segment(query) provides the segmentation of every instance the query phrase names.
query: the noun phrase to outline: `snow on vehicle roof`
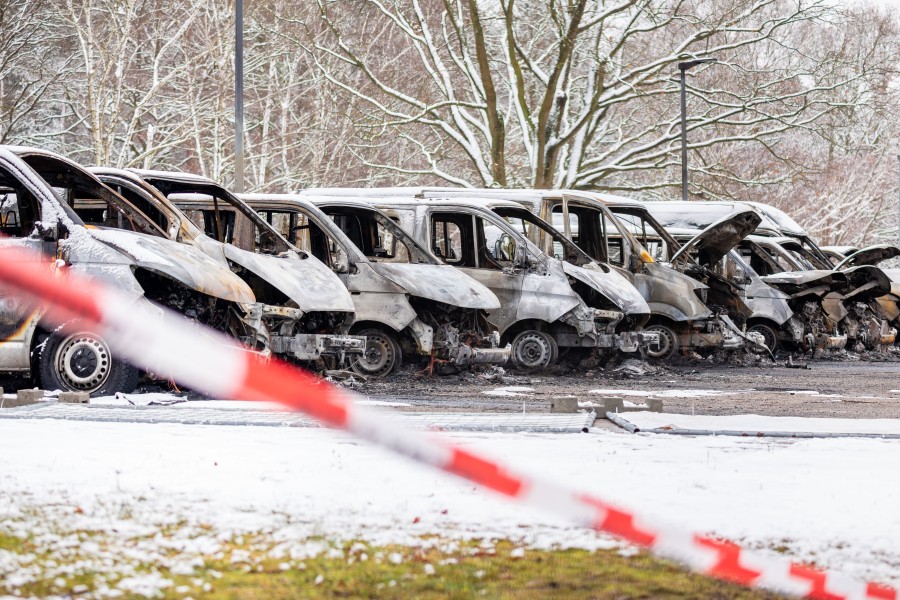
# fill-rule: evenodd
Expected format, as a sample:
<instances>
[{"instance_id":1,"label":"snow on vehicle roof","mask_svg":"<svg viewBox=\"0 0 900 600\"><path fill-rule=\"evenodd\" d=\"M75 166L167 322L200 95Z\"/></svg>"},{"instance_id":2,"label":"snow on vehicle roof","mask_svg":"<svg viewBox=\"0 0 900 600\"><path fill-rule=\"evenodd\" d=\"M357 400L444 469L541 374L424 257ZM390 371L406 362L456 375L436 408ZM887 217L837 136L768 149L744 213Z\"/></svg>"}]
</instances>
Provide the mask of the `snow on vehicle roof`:
<instances>
[{"instance_id":1,"label":"snow on vehicle roof","mask_svg":"<svg viewBox=\"0 0 900 600\"><path fill-rule=\"evenodd\" d=\"M704 229L713 223L745 207L736 202L694 202L672 201L652 201L643 203L650 213L666 228L691 229L700 230Z\"/></svg>"},{"instance_id":2,"label":"snow on vehicle roof","mask_svg":"<svg viewBox=\"0 0 900 600\"><path fill-rule=\"evenodd\" d=\"M378 195L374 196L352 196L346 197L325 195L316 197L315 203L319 205L330 204L353 204L370 206L374 204L381 204L388 203L394 206L469 206L481 208L510 207L522 208L522 204L510 200L460 197L438 198L424 198L405 196Z\"/></svg>"},{"instance_id":3,"label":"snow on vehicle roof","mask_svg":"<svg viewBox=\"0 0 900 600\"><path fill-rule=\"evenodd\" d=\"M215 181L205 176L189 173L174 171L169 171L142 169L128 169L129 172L135 173L143 178L152 178L165 179L195 183L211 184L218 185Z\"/></svg>"},{"instance_id":4,"label":"snow on vehicle roof","mask_svg":"<svg viewBox=\"0 0 900 600\"><path fill-rule=\"evenodd\" d=\"M751 206L757 209L777 225L779 230L787 234L808 236L805 229L801 226L783 211L773 206L757 202L746 202Z\"/></svg>"},{"instance_id":5,"label":"snow on vehicle roof","mask_svg":"<svg viewBox=\"0 0 900 600\"><path fill-rule=\"evenodd\" d=\"M788 228L787 229L770 214L769 209L777 212L792 223L794 228L800 227L782 212L769 206L754 202L720 201L651 201L643 203L653 216L667 229L673 228L692 229L704 229L713 223L732 214L741 210L752 209L763 218L755 233L764 233L768 235L778 235L788 233L799 233Z\"/></svg>"},{"instance_id":6,"label":"snow on vehicle roof","mask_svg":"<svg viewBox=\"0 0 900 600\"><path fill-rule=\"evenodd\" d=\"M468 197L482 197L494 199L529 200L540 198L560 198L564 195L590 197L604 202L641 205L639 201L619 196L592 191L557 189L540 189L526 188L522 189L492 188L434 187L413 187L334 188L308 188L299 193L303 195L338 197L382 198L387 197L397 198L413 196L422 199L438 197L442 198L463 196Z\"/></svg>"}]
</instances>

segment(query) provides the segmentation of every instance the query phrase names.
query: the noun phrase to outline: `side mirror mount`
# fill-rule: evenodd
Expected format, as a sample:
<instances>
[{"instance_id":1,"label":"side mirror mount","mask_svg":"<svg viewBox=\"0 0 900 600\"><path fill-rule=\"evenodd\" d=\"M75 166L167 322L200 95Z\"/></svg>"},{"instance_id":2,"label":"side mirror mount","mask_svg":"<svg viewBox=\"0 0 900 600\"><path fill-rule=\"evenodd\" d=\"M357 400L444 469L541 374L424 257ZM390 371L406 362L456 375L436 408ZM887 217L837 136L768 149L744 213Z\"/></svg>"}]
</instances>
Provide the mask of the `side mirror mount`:
<instances>
[{"instance_id":1,"label":"side mirror mount","mask_svg":"<svg viewBox=\"0 0 900 600\"><path fill-rule=\"evenodd\" d=\"M528 257L526 248L523 246L516 246L514 260L514 266L518 268L527 268L529 265Z\"/></svg>"},{"instance_id":2,"label":"side mirror mount","mask_svg":"<svg viewBox=\"0 0 900 600\"><path fill-rule=\"evenodd\" d=\"M744 269L739 266L736 266L733 278L734 282L740 285L745 285L751 283L750 279Z\"/></svg>"},{"instance_id":3,"label":"side mirror mount","mask_svg":"<svg viewBox=\"0 0 900 600\"><path fill-rule=\"evenodd\" d=\"M629 253L629 271L635 273L640 272L644 264L640 257L633 252Z\"/></svg>"},{"instance_id":4,"label":"side mirror mount","mask_svg":"<svg viewBox=\"0 0 900 600\"><path fill-rule=\"evenodd\" d=\"M350 272L349 260L347 254L340 250L336 250L333 255L333 269L335 273L342 274Z\"/></svg>"},{"instance_id":5,"label":"side mirror mount","mask_svg":"<svg viewBox=\"0 0 900 600\"><path fill-rule=\"evenodd\" d=\"M36 221L34 232L39 238L45 241L56 241L59 237L59 226L57 222L49 223L41 221Z\"/></svg>"}]
</instances>

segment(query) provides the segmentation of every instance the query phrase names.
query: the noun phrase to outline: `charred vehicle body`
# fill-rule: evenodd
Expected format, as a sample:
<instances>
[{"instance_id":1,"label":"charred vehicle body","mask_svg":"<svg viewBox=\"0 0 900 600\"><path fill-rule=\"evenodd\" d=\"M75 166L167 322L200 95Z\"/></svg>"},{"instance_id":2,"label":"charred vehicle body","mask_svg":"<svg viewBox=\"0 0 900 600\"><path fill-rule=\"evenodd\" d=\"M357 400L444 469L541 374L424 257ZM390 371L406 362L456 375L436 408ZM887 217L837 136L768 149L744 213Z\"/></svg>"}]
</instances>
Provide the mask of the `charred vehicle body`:
<instances>
[{"instance_id":1,"label":"charred vehicle body","mask_svg":"<svg viewBox=\"0 0 900 600\"><path fill-rule=\"evenodd\" d=\"M804 339L798 348L811 352L833 349L844 349L847 344L847 336L839 325L839 318L827 309L826 298L847 289L848 282L845 276L833 270L803 269L786 250L777 243L776 238L759 236L750 236L740 244L739 251L752 268L763 275L764 281L788 294L791 298L792 308L804 324Z\"/></svg>"},{"instance_id":2,"label":"charred vehicle body","mask_svg":"<svg viewBox=\"0 0 900 600\"><path fill-rule=\"evenodd\" d=\"M764 281L792 296L794 312L806 323L804 348L808 350L845 347L848 341L856 351L864 348L875 349L891 344L896 339L896 332L882 315L881 304L897 304L889 295L892 284L885 274L875 267L863 266L845 269L835 273L833 264L800 226L780 210L758 203L708 202L701 203L657 202L649 204L666 219L674 223L687 221L703 223L721 214L749 207L758 211L764 219L756 230L757 236L742 243L741 250L755 270L764 274Z\"/></svg>"},{"instance_id":3,"label":"charred vehicle body","mask_svg":"<svg viewBox=\"0 0 900 600\"><path fill-rule=\"evenodd\" d=\"M237 277L201 253L162 238L159 228L136 208L75 163L52 153L28 148L0 147L0 205L2 209L2 233L8 237L0 243L33 249L48 259L117 287L141 302L143 298L166 305L165 294L176 293L192 302L174 307L189 317L206 322L239 339L264 358L268 353L266 334L245 310L256 302L252 291ZM2 317L3 342L0 346L0 370L34 374L43 388L86 392L98 395L132 391L136 386L141 372L113 356L102 336L75 321L65 331L45 324L40 310L4 293ZM93 213L84 213L87 205Z\"/></svg>"},{"instance_id":4,"label":"charred vehicle body","mask_svg":"<svg viewBox=\"0 0 900 600\"><path fill-rule=\"evenodd\" d=\"M755 229L761 220L756 212L748 208L723 218L703 230L689 229L663 229L643 207L634 207L632 201L609 201L611 208L631 229L641 243L651 249L656 260L672 265L679 270L701 279L722 294L723 306L732 306L729 315L744 326L748 335L758 336L769 351L774 353L781 345L792 347L803 342L803 323L794 314L790 306L790 296L766 283L736 250L737 245ZM749 310L749 315L730 299L736 292Z\"/></svg>"},{"instance_id":5,"label":"charred vehicle body","mask_svg":"<svg viewBox=\"0 0 900 600\"><path fill-rule=\"evenodd\" d=\"M871 265L861 263L854 266L845 263L834 268L835 272L846 278L843 287L836 287L822 299L822 306L829 320L839 325L847 340L847 345L855 351L874 350L893 344L896 340L896 329L889 325L900 313L897 307L898 296L890 292L895 286L886 272ZM794 237L766 237L755 241L774 255L781 253L787 256L779 264L787 267L788 272L828 272L829 263L825 262L824 257L812 253Z\"/></svg>"},{"instance_id":6,"label":"charred vehicle body","mask_svg":"<svg viewBox=\"0 0 900 600\"><path fill-rule=\"evenodd\" d=\"M269 194L250 194L240 196L289 241L327 264L344 283L352 296L357 318L350 332L367 338L366 352L353 363L353 368L364 375L382 377L397 370L406 356L422 356L431 358L430 368L454 369L475 364L505 364L509 359L510 347L499 348L500 336L485 314L501 307L497 297L486 287L457 270L434 259L394 222L367 203L291 195Z\"/></svg>"},{"instance_id":7,"label":"charred vehicle body","mask_svg":"<svg viewBox=\"0 0 900 600\"><path fill-rule=\"evenodd\" d=\"M366 339L347 334L354 321L354 304L345 287L329 268L313 256L297 250L252 209L224 188L206 178L189 174L150 171L95 169L105 182L136 203L155 206L154 217L160 220L169 237L194 246L220 264L230 269L252 289L257 301L257 317L267 329L271 351L279 356L309 364L322 358L327 366L336 367L363 353Z\"/></svg>"},{"instance_id":8,"label":"charred vehicle body","mask_svg":"<svg viewBox=\"0 0 900 600\"><path fill-rule=\"evenodd\" d=\"M859 250L859 248L854 246L820 246L820 248L825 255L829 260L835 266L845 259Z\"/></svg>"},{"instance_id":9,"label":"charred vehicle body","mask_svg":"<svg viewBox=\"0 0 900 600\"><path fill-rule=\"evenodd\" d=\"M479 190L446 189L437 190L422 189L419 193L421 197L448 196L504 198L519 203L544 220L549 221L581 250L599 264L609 265L633 284L648 304L651 316L643 331L658 334L658 341L647 350L648 355L658 358L671 357L681 349L725 348L732 349L742 348L747 337L722 309L710 310L706 303L710 293L709 286L666 265L654 261L650 254L637 240L623 221L610 211L602 196L594 193L553 190ZM545 249L551 243L556 254L557 243L545 235L541 243Z\"/></svg>"},{"instance_id":10,"label":"charred vehicle body","mask_svg":"<svg viewBox=\"0 0 900 600\"><path fill-rule=\"evenodd\" d=\"M437 258L481 282L498 296L502 307L490 313L490 318L497 325L503 341L512 344L512 359L520 366L529 368L550 366L559 359L561 349L607 349L633 352L639 350L640 337L634 335L625 324L644 321L649 311L640 295L621 277L599 277L599 273L569 264L548 256L525 237L524 231L477 200L459 199L439 199L423 200L407 197L372 197L368 199L396 221ZM520 204L499 202L494 206L512 211L521 210Z\"/></svg>"}]
</instances>

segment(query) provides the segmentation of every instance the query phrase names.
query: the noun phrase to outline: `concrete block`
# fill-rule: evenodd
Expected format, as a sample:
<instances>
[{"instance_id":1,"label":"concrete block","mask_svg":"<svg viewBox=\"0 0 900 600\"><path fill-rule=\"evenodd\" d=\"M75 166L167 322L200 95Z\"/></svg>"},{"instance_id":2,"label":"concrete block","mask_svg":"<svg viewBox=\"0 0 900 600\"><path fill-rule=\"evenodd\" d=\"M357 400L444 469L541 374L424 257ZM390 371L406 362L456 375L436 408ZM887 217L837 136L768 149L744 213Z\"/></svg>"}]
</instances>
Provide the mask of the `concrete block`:
<instances>
[{"instance_id":1,"label":"concrete block","mask_svg":"<svg viewBox=\"0 0 900 600\"><path fill-rule=\"evenodd\" d=\"M85 392L61 392L58 396L58 402L62 403L89 404L90 397L89 393Z\"/></svg>"},{"instance_id":2,"label":"concrete block","mask_svg":"<svg viewBox=\"0 0 900 600\"><path fill-rule=\"evenodd\" d=\"M576 413L579 409L577 398L556 398L551 400L550 407L550 413Z\"/></svg>"},{"instance_id":3,"label":"concrete block","mask_svg":"<svg viewBox=\"0 0 900 600\"><path fill-rule=\"evenodd\" d=\"M652 398L650 399L646 399L645 402L647 406L647 410L660 413L664 412L663 407L663 400L659 398Z\"/></svg>"},{"instance_id":4,"label":"concrete block","mask_svg":"<svg viewBox=\"0 0 900 600\"><path fill-rule=\"evenodd\" d=\"M632 400L631 403L638 406L625 406L623 398L601 398L600 400L603 404L602 411L604 415L607 412L619 413L628 412L640 411L663 412L663 400L658 398L647 398L639 400Z\"/></svg>"},{"instance_id":5,"label":"concrete block","mask_svg":"<svg viewBox=\"0 0 900 600\"><path fill-rule=\"evenodd\" d=\"M25 389L17 391L17 399L21 404L19 405L32 404L43 401L44 397L44 390L35 388L33 389Z\"/></svg>"},{"instance_id":6,"label":"concrete block","mask_svg":"<svg viewBox=\"0 0 900 600\"><path fill-rule=\"evenodd\" d=\"M624 400L620 398L602 398L603 408L603 414L610 412L617 413L625 411Z\"/></svg>"}]
</instances>

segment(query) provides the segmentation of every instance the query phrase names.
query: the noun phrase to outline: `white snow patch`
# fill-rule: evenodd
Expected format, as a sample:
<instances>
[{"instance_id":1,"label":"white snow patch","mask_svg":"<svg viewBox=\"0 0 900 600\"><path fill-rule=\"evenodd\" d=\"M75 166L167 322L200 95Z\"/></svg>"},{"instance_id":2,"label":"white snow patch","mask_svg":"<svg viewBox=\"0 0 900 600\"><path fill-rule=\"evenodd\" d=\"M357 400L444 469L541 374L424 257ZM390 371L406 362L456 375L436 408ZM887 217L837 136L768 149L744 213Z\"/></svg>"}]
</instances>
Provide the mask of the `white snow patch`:
<instances>
[{"instance_id":1,"label":"white snow patch","mask_svg":"<svg viewBox=\"0 0 900 600\"><path fill-rule=\"evenodd\" d=\"M791 395L802 395L819 397L828 398L843 398L844 396L840 394L832 394L822 393L818 391L814 390L788 390L784 392Z\"/></svg>"},{"instance_id":2,"label":"white snow patch","mask_svg":"<svg viewBox=\"0 0 900 600\"><path fill-rule=\"evenodd\" d=\"M530 393L534 392L534 388L521 386L507 386L505 387L499 387L492 390L483 391L482 393L489 396L506 397L519 397L532 395Z\"/></svg>"},{"instance_id":3,"label":"white snow patch","mask_svg":"<svg viewBox=\"0 0 900 600\"><path fill-rule=\"evenodd\" d=\"M368 406L391 407L409 407L413 405L409 403L388 401L376 400L357 400L355 404Z\"/></svg>"},{"instance_id":4,"label":"white snow patch","mask_svg":"<svg viewBox=\"0 0 900 600\"><path fill-rule=\"evenodd\" d=\"M605 404L597 403L589 400L587 401L579 401L578 404L579 408L592 408L603 407ZM647 404L640 404L627 400L623 400L622 405L627 408L647 408Z\"/></svg>"},{"instance_id":5,"label":"white snow patch","mask_svg":"<svg viewBox=\"0 0 900 600\"><path fill-rule=\"evenodd\" d=\"M285 411L290 410L283 406L274 402L235 400L205 400L201 399L187 400L182 396L172 393L158 392L124 394L118 393L113 396L105 396L91 399L89 404L103 406L137 406L162 405L188 409L204 408L215 409L256 410L278 410ZM379 400L359 400L358 403L362 405L389 407L407 407L412 405L408 403Z\"/></svg>"},{"instance_id":6,"label":"white snow patch","mask_svg":"<svg viewBox=\"0 0 900 600\"><path fill-rule=\"evenodd\" d=\"M587 393L598 395L629 397L660 398L689 398L712 397L736 394L739 393L745 393L745 390L733 391L709 390L692 390L688 389L658 390L654 391L634 390L610 389L592 389Z\"/></svg>"},{"instance_id":7,"label":"white snow patch","mask_svg":"<svg viewBox=\"0 0 900 600\"><path fill-rule=\"evenodd\" d=\"M184 398L172 393L157 392L153 393L128 393L130 394L117 393L112 396L103 396L90 399L90 405L111 406L147 406L152 404L167 405L182 403L186 401Z\"/></svg>"},{"instance_id":8,"label":"white snow patch","mask_svg":"<svg viewBox=\"0 0 900 600\"><path fill-rule=\"evenodd\" d=\"M763 416L751 414L720 416L675 414L640 411L620 415L626 420L643 429L671 427L684 429L725 430L735 430L759 432L794 432L868 434L900 434L900 419L852 419L830 418L782 417Z\"/></svg>"}]
</instances>

